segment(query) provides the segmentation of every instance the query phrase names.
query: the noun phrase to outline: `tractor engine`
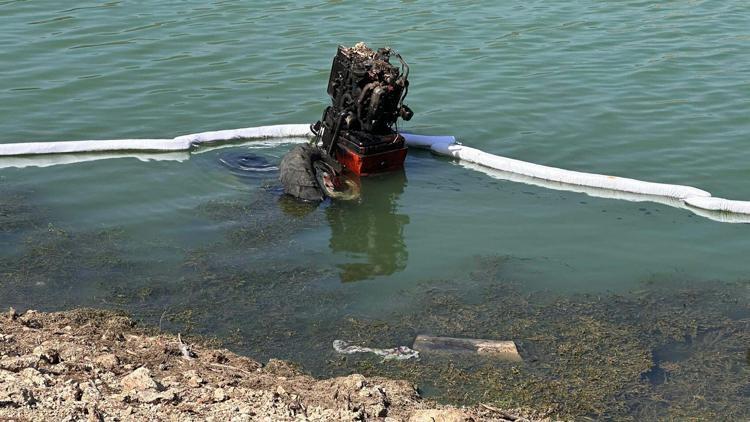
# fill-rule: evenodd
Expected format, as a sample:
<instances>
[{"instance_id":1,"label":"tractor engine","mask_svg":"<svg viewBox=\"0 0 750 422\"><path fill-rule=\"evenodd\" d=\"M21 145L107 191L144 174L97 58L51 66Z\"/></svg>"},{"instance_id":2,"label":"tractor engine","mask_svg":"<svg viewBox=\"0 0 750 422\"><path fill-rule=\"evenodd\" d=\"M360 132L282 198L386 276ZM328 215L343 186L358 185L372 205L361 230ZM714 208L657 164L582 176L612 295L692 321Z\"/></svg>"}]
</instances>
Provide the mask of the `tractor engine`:
<instances>
[{"instance_id":1,"label":"tractor engine","mask_svg":"<svg viewBox=\"0 0 750 422\"><path fill-rule=\"evenodd\" d=\"M333 60L327 91L333 103L326 108L321 119L310 127L316 138L310 144L298 145L283 157L280 166L280 180L286 193L306 201L319 201L327 197L338 199L353 199L359 196L358 185L354 178L375 173L401 169L407 153L404 139L397 131L397 119L411 120L413 113L403 102L407 94L409 67L399 54L388 48L384 48L374 51L361 42L350 48L340 46ZM389 62L393 56L401 63L399 68Z\"/></svg>"},{"instance_id":2,"label":"tractor engine","mask_svg":"<svg viewBox=\"0 0 750 422\"><path fill-rule=\"evenodd\" d=\"M408 66L399 54L388 48L384 48L374 51L361 42L350 48L340 46L333 60L327 90L333 104L326 108L320 121L313 125L319 143L327 153L357 175L363 175L402 168L406 153L404 139L395 131L398 117L409 121L414 113L403 103L408 91ZM390 64L391 56L400 61L400 68Z\"/></svg>"}]
</instances>

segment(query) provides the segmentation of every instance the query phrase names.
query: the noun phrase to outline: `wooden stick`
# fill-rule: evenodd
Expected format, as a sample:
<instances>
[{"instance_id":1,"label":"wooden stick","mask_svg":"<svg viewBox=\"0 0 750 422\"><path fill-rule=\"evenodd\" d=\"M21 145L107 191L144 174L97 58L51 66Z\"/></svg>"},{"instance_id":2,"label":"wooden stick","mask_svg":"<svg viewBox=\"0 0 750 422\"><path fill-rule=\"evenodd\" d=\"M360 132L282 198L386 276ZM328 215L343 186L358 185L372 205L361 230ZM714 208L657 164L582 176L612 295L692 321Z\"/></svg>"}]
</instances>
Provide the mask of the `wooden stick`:
<instances>
[{"instance_id":1,"label":"wooden stick","mask_svg":"<svg viewBox=\"0 0 750 422\"><path fill-rule=\"evenodd\" d=\"M455 338L449 337L436 337L424 335L418 335L414 342L413 349L423 352L465 353L475 353L481 355L496 357L503 360L518 362L523 360L519 353L515 344L513 341L502 341L483 339Z\"/></svg>"}]
</instances>

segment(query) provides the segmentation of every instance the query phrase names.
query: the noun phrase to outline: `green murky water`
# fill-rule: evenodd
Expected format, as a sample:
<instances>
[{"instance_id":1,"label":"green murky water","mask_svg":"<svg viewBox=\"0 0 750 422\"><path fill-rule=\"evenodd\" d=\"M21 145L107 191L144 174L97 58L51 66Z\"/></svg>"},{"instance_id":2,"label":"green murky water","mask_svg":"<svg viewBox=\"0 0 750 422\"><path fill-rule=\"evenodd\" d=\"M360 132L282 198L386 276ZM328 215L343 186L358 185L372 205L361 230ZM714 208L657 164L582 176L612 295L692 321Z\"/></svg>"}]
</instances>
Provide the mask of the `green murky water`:
<instances>
[{"instance_id":1,"label":"green murky water","mask_svg":"<svg viewBox=\"0 0 750 422\"><path fill-rule=\"evenodd\" d=\"M21 160L0 160L0 305L60 310L74 306L118 307L170 329L217 335L233 348L260 358L289 357L319 375L356 370L414 378L433 396L451 401L477 400L555 408L563 414L618 417L749 417L748 307L750 270L747 260L749 226L715 222L666 205L620 201L497 180L421 151L410 152L404 172L365 180L362 202L302 206L281 197L275 167L291 144L248 145L186 153L115 157L97 155L66 157L29 167ZM0 1L0 142L167 137L206 130L315 121L326 104L325 83L336 44L360 41L395 46L412 66L412 82L408 102L417 115L405 128L423 133L456 135L466 144L506 156L566 168L692 185L729 198L750 199L745 141L750 130L750 11L743 2L483 2L402 2L385 5L348 2L185 2L177 5L86 2L68 6L40 2ZM426 358L422 363L391 366L364 358L342 359L330 350L331 339L342 337L375 346L406 344L419 332L518 339L529 359L519 369L488 362L447 362ZM525 388L500 389L502 382Z\"/></svg>"}]
</instances>

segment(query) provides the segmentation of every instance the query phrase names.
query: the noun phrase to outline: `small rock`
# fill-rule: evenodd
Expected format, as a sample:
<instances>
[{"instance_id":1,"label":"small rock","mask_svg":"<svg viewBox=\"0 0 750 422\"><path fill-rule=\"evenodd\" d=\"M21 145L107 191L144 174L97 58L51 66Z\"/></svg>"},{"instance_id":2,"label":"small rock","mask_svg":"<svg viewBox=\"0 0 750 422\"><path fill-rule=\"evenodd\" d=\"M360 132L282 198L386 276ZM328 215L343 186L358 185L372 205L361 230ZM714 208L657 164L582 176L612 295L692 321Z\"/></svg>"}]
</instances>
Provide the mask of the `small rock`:
<instances>
[{"instance_id":1,"label":"small rock","mask_svg":"<svg viewBox=\"0 0 750 422\"><path fill-rule=\"evenodd\" d=\"M171 387L180 386L181 383L178 380L177 376L172 375L168 375L168 376L162 378L159 383L164 387Z\"/></svg>"},{"instance_id":2,"label":"small rock","mask_svg":"<svg viewBox=\"0 0 750 422\"><path fill-rule=\"evenodd\" d=\"M61 398L66 401L80 401L83 395L83 391L80 387L79 383L72 380L68 380L70 381L64 386L60 395Z\"/></svg>"},{"instance_id":3,"label":"small rock","mask_svg":"<svg viewBox=\"0 0 750 422\"><path fill-rule=\"evenodd\" d=\"M22 315L18 317L18 318L25 327L33 329L38 329L43 328L41 324L35 317L39 314L34 310L28 310Z\"/></svg>"},{"instance_id":4,"label":"small rock","mask_svg":"<svg viewBox=\"0 0 750 422\"><path fill-rule=\"evenodd\" d=\"M52 348L46 346L40 345L33 350L33 354L50 364L56 364L60 362L60 355L58 351Z\"/></svg>"},{"instance_id":5,"label":"small rock","mask_svg":"<svg viewBox=\"0 0 750 422\"><path fill-rule=\"evenodd\" d=\"M18 378L16 374L10 372L4 371L0 371L0 386L10 385L14 385L18 383Z\"/></svg>"},{"instance_id":6,"label":"small rock","mask_svg":"<svg viewBox=\"0 0 750 422\"><path fill-rule=\"evenodd\" d=\"M99 411L95 405L93 405L88 407L87 406L86 410L88 414L87 418L87 422L104 422L104 418L102 413Z\"/></svg>"},{"instance_id":7,"label":"small rock","mask_svg":"<svg viewBox=\"0 0 750 422\"><path fill-rule=\"evenodd\" d=\"M205 381L195 370L191 370L183 373L183 377L186 378L186 382L189 387L193 388L197 388L201 386Z\"/></svg>"},{"instance_id":8,"label":"small rock","mask_svg":"<svg viewBox=\"0 0 750 422\"><path fill-rule=\"evenodd\" d=\"M338 385L343 391L352 392L350 393L359 392L361 396L363 394L367 394L366 387L368 387L368 383L366 379L363 375L359 374L353 374L348 376L339 378L336 379Z\"/></svg>"},{"instance_id":9,"label":"small rock","mask_svg":"<svg viewBox=\"0 0 750 422\"><path fill-rule=\"evenodd\" d=\"M111 353L106 353L108 354L103 354L99 356L94 359L94 363L98 366L106 370L112 371L116 369L120 362L116 355Z\"/></svg>"},{"instance_id":10,"label":"small rock","mask_svg":"<svg viewBox=\"0 0 750 422\"><path fill-rule=\"evenodd\" d=\"M10 386L10 388L6 388L4 391L0 391L0 407L4 407L9 405L12 407L33 406L37 401L33 394L33 392L25 388L20 388L16 386Z\"/></svg>"},{"instance_id":11,"label":"small rock","mask_svg":"<svg viewBox=\"0 0 750 422\"><path fill-rule=\"evenodd\" d=\"M121 341L125 341L125 339L124 335L120 332L115 332L109 329L107 329L101 337L101 340L105 340L103 341L110 340Z\"/></svg>"},{"instance_id":12,"label":"small rock","mask_svg":"<svg viewBox=\"0 0 750 422\"><path fill-rule=\"evenodd\" d=\"M151 376L150 370L144 367L140 367L128 375L122 378L120 383L124 391L133 391L156 390L158 389L158 385L156 382Z\"/></svg>"},{"instance_id":13,"label":"small rock","mask_svg":"<svg viewBox=\"0 0 750 422\"><path fill-rule=\"evenodd\" d=\"M44 375L35 369L33 368L24 368L20 373L23 380L37 387L45 387L49 386L51 382L48 376Z\"/></svg>"},{"instance_id":14,"label":"small rock","mask_svg":"<svg viewBox=\"0 0 750 422\"><path fill-rule=\"evenodd\" d=\"M222 402L226 400L227 398L225 391L223 388L218 388L213 391L213 400L216 402Z\"/></svg>"},{"instance_id":15,"label":"small rock","mask_svg":"<svg viewBox=\"0 0 750 422\"><path fill-rule=\"evenodd\" d=\"M7 315L10 320L15 320L18 318L18 314L15 308L11 307L10 307Z\"/></svg>"},{"instance_id":16,"label":"small rock","mask_svg":"<svg viewBox=\"0 0 750 422\"><path fill-rule=\"evenodd\" d=\"M7 357L0 359L0 369L7 370L13 372L17 372L25 368L36 367L39 359L37 356L31 355L22 355L24 356L11 357Z\"/></svg>"},{"instance_id":17,"label":"small rock","mask_svg":"<svg viewBox=\"0 0 750 422\"><path fill-rule=\"evenodd\" d=\"M176 400L177 396L175 390L171 389L161 392L157 392L154 390L147 390L138 392L137 398L140 402L147 403L154 403L163 401L168 402Z\"/></svg>"},{"instance_id":18,"label":"small rock","mask_svg":"<svg viewBox=\"0 0 750 422\"><path fill-rule=\"evenodd\" d=\"M207 403L212 401L213 397L212 392L205 388L199 390L199 395L197 399L198 404L199 403Z\"/></svg>"},{"instance_id":19,"label":"small rock","mask_svg":"<svg viewBox=\"0 0 750 422\"><path fill-rule=\"evenodd\" d=\"M279 385L276 390L276 394L280 396L285 395L286 393L285 389L280 385Z\"/></svg>"},{"instance_id":20,"label":"small rock","mask_svg":"<svg viewBox=\"0 0 750 422\"><path fill-rule=\"evenodd\" d=\"M375 404L377 405L373 405L371 409L368 409L372 415L373 415L377 417L385 417L388 413L388 408L386 405L380 404Z\"/></svg>"}]
</instances>

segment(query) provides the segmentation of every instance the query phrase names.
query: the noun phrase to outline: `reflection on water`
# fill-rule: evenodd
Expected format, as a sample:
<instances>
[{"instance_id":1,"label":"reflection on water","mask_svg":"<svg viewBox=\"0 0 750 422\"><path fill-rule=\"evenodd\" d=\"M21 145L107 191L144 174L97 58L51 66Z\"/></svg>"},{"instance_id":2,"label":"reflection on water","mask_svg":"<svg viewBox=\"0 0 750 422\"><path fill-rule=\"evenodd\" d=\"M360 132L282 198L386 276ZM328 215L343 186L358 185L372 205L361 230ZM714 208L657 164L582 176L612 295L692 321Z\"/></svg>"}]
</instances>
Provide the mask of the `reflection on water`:
<instances>
[{"instance_id":1,"label":"reflection on water","mask_svg":"<svg viewBox=\"0 0 750 422\"><path fill-rule=\"evenodd\" d=\"M337 265L340 270L340 278L342 282L348 282L369 279L376 276L391 275L404 269L408 259L408 253L404 240L404 226L409 223L409 216L398 212L398 202L407 182L404 170L400 171L361 179L361 199L357 201L334 201L326 210L326 216L331 228L330 248L333 253L345 253L359 262L349 262Z\"/></svg>"}]
</instances>

